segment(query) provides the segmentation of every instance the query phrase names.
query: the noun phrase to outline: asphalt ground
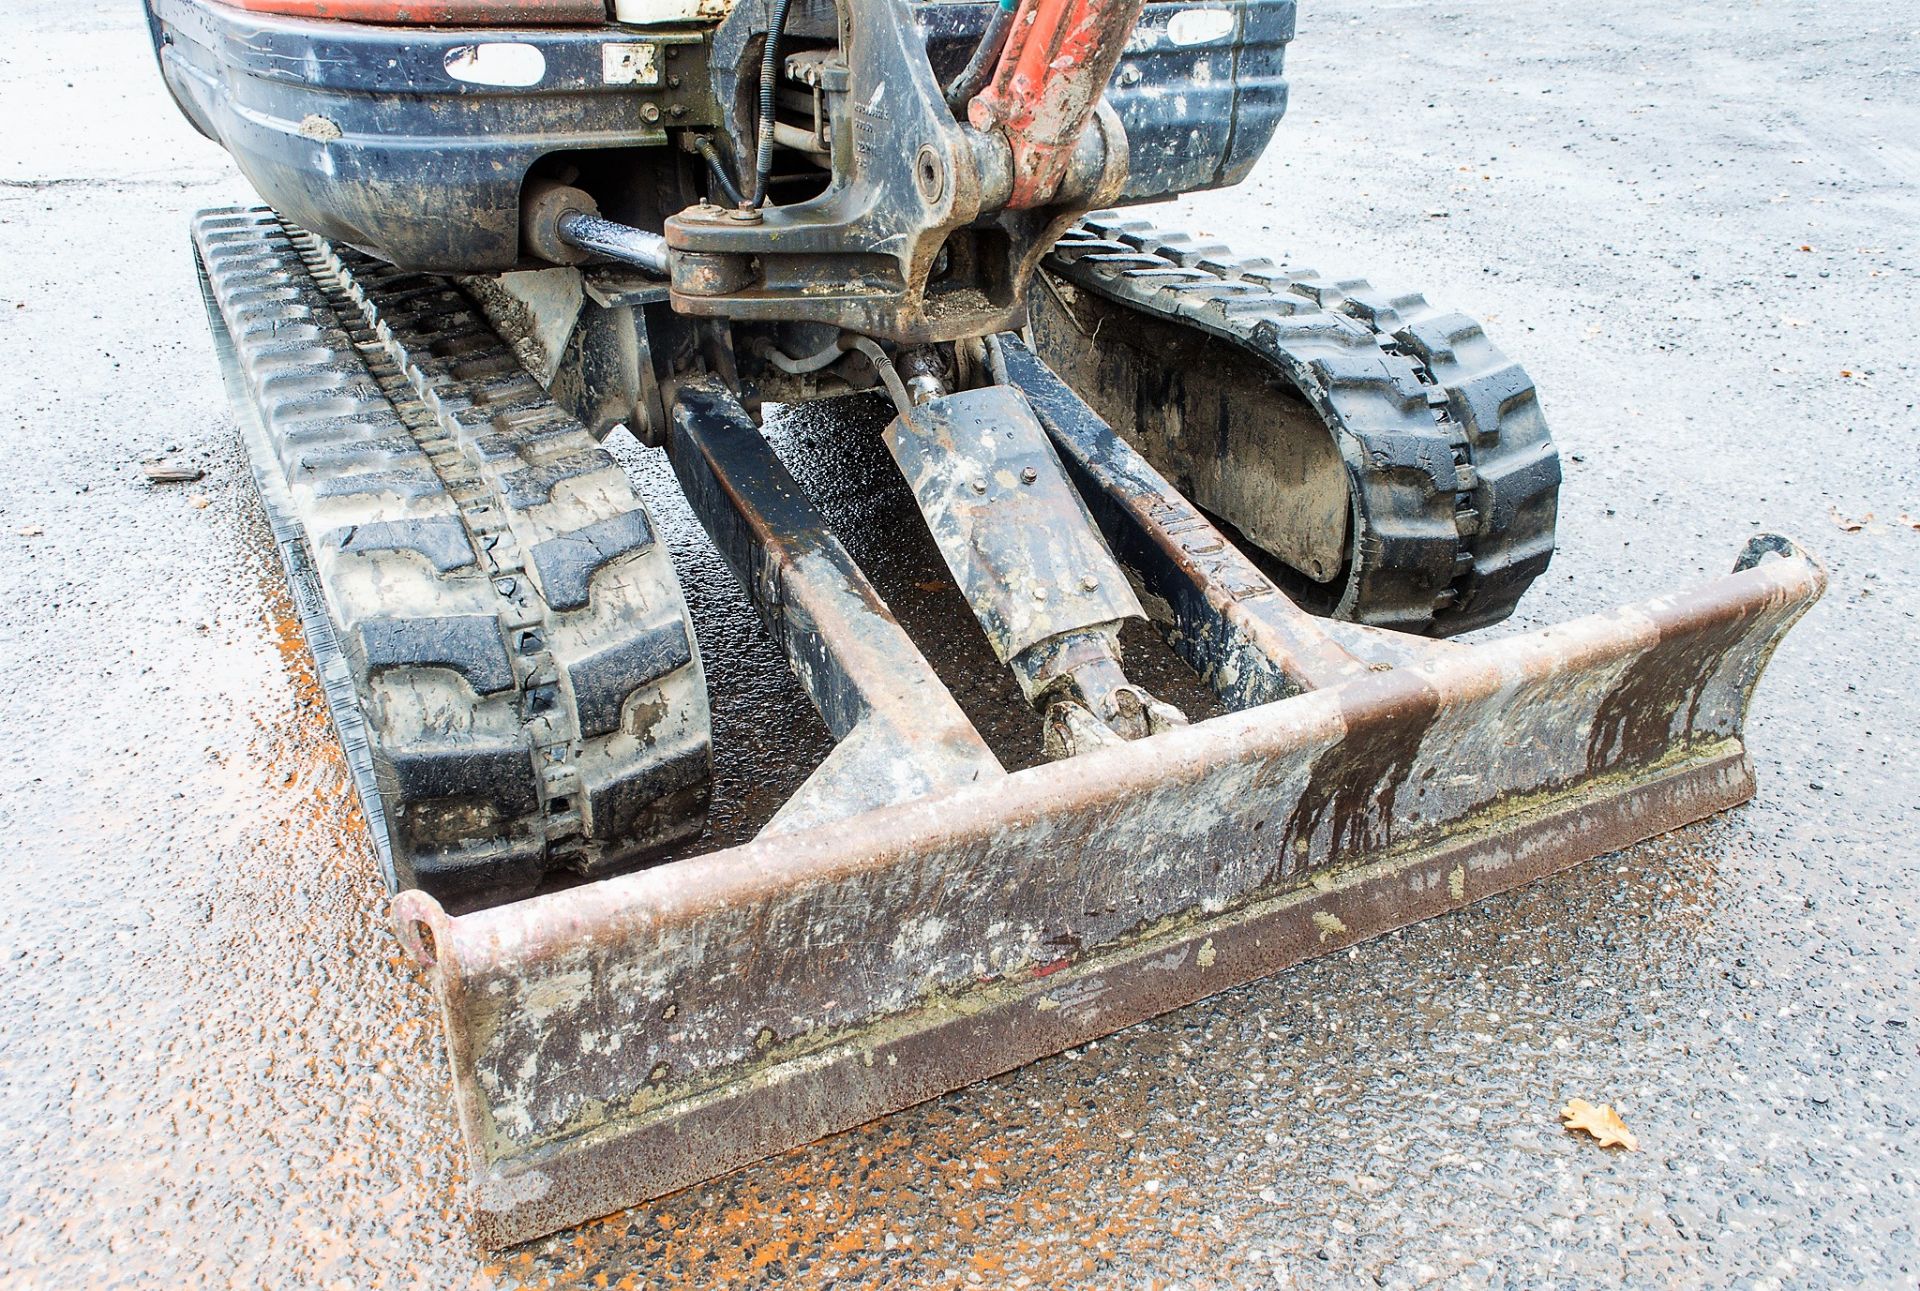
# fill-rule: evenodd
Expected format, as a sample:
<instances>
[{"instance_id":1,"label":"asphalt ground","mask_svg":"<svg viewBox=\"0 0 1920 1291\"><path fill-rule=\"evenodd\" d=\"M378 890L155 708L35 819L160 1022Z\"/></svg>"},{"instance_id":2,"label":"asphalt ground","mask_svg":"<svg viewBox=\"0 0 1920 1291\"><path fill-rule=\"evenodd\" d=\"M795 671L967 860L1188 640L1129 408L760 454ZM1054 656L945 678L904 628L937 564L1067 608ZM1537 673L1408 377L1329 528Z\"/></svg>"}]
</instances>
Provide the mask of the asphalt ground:
<instances>
[{"instance_id":1,"label":"asphalt ground","mask_svg":"<svg viewBox=\"0 0 1920 1291\"><path fill-rule=\"evenodd\" d=\"M426 984L403 960L220 391L185 244L192 210L251 198L219 150L192 134L164 96L133 4L24 0L0 9L0 396L11 451L0 511L0 826L7 850L0 953L0 1282L10 1286L899 1286L1912 1285L1920 1275L1915 834L1920 834L1920 549L1914 347L1920 216L1920 22L1896 0L1795 5L1511 0L1308 4L1292 56L1293 110L1250 184L1161 213L1250 251L1411 286L1477 315L1537 379L1566 462L1558 557L1512 626L1535 626L1722 572L1753 531L1789 532L1827 560L1832 590L1776 655L1749 726L1760 792L1738 811L504 1257L481 1257L459 1224L457 1132ZM726 829L746 829L823 740L717 565L676 510L657 459L622 450L674 540L716 681ZM1616 1105L1641 1142L1631 1155L1566 1134L1556 1113L1570 1096ZM198 483L149 485L139 462L167 449L206 468ZM781 431L796 461L833 444L804 424Z\"/></svg>"}]
</instances>

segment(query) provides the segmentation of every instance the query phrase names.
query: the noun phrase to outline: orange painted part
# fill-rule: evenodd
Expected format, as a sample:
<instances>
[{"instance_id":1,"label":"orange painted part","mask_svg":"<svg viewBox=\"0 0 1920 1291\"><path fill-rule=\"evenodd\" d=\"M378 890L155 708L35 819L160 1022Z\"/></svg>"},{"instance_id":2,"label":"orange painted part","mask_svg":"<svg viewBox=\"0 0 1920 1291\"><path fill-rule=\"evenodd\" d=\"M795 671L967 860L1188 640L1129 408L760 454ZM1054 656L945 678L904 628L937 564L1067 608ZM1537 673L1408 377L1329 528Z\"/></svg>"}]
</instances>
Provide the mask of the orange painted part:
<instances>
[{"instance_id":1,"label":"orange painted part","mask_svg":"<svg viewBox=\"0 0 1920 1291\"><path fill-rule=\"evenodd\" d=\"M1038 0L1033 6L1033 17L1015 58L1002 61L1004 89L1010 100L1009 124L1017 128L1029 124L1034 118L1047 82L1063 19L1074 0Z\"/></svg>"},{"instance_id":2,"label":"orange painted part","mask_svg":"<svg viewBox=\"0 0 1920 1291\"><path fill-rule=\"evenodd\" d=\"M1073 148L1090 120L1141 10L1141 0L1022 0L1012 29L989 84L969 103L969 122L979 129L1002 129L1013 151L1013 185L1009 206L1017 209L1044 205L1052 198L1067 168Z\"/></svg>"},{"instance_id":3,"label":"orange painted part","mask_svg":"<svg viewBox=\"0 0 1920 1291\"><path fill-rule=\"evenodd\" d=\"M218 0L222 4L256 13L392 25L490 26L495 25L598 25L608 20L604 0Z\"/></svg>"}]
</instances>

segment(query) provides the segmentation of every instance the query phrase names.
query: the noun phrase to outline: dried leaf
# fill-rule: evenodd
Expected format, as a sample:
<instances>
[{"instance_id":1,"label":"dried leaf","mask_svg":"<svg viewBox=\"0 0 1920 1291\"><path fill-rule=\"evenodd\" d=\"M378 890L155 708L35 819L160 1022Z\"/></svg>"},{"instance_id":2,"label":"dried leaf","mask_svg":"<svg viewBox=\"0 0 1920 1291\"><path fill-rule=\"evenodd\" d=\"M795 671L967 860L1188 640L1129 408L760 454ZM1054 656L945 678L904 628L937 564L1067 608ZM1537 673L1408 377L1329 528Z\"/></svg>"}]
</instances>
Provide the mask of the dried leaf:
<instances>
[{"instance_id":1,"label":"dried leaf","mask_svg":"<svg viewBox=\"0 0 1920 1291\"><path fill-rule=\"evenodd\" d=\"M1871 512L1859 519L1853 519L1842 515L1835 506L1830 511L1830 518L1834 524L1844 532L1860 532L1875 518Z\"/></svg>"},{"instance_id":2,"label":"dried leaf","mask_svg":"<svg viewBox=\"0 0 1920 1291\"><path fill-rule=\"evenodd\" d=\"M1897 518L1898 522L1916 531L1920 531L1920 519L1903 511Z\"/></svg>"},{"instance_id":3,"label":"dried leaf","mask_svg":"<svg viewBox=\"0 0 1920 1291\"><path fill-rule=\"evenodd\" d=\"M1572 1098L1561 1112L1565 1128L1570 1132L1585 1132L1603 1147L1623 1147L1629 1151L1638 1151L1637 1139L1610 1104L1596 1106L1581 1098Z\"/></svg>"}]
</instances>

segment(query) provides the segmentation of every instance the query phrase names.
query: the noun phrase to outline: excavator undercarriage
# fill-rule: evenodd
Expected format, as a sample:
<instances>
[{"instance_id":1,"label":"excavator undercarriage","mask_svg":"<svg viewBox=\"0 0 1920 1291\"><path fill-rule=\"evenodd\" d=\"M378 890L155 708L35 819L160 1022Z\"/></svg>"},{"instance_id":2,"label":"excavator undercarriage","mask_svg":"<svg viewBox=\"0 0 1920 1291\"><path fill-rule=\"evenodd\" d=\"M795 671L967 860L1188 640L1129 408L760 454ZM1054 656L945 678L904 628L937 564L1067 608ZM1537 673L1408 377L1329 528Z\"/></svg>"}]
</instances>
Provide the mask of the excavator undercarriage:
<instances>
[{"instance_id":1,"label":"excavator undercarriage","mask_svg":"<svg viewBox=\"0 0 1920 1291\"><path fill-rule=\"evenodd\" d=\"M1189 6L1122 0L756 0L688 13L632 0L444 0L416 16L355 0L356 24L303 0L149 0L163 70L190 118L229 147L272 205L202 212L192 230L212 327L257 482L390 887L397 934L437 987L483 1241L506 1245L660 1194L1737 804L1754 788L1741 726L1773 646L1824 589L1821 567L1785 538L1754 538L1730 575L1704 588L1470 646L1447 638L1502 622L1552 558L1560 468L1531 379L1467 315L1256 257L1104 207L1238 182L1284 106L1285 0ZM835 743L751 841L707 842L714 744L701 642L659 528L600 439L619 425L659 452ZM1011 771L762 430L767 410L846 395L887 402L881 440L955 592L1039 734ZM409 200L397 96L455 173L483 154L461 194ZM1141 683L1141 641L1177 656L1188 696ZM555 102L596 123L590 146L514 151L570 129ZM323 34L336 58L293 58Z\"/></svg>"}]
</instances>

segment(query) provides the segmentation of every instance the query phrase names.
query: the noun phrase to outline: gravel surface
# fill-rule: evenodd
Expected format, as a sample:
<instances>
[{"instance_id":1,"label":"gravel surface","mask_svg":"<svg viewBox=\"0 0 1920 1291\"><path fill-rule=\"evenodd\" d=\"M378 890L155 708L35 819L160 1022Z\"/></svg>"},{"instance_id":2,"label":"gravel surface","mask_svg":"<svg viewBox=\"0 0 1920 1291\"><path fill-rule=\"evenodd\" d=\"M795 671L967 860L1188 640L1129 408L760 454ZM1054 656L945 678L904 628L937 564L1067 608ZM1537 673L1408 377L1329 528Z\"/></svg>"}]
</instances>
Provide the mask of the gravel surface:
<instances>
[{"instance_id":1,"label":"gravel surface","mask_svg":"<svg viewBox=\"0 0 1920 1291\"><path fill-rule=\"evenodd\" d=\"M1920 548L1914 346L1920 217L1920 29L1908 4L1329 0L1302 13L1292 112L1253 182L1183 203L1179 218L1240 248L1409 285L1478 315L1537 378L1567 464L1559 556L1516 622L1530 627L1723 571L1758 527L1795 534L1829 561L1833 589L1775 657L1750 726L1760 794L1739 811L505 1257L481 1258L459 1227L456 1129L426 986L402 958L220 393L185 243L191 210L251 198L219 150L191 133L161 91L135 5L20 0L0 13L0 397L17 463L0 503L0 834L10 842L10 895L0 912L0 1284L23 1286L983 1285L987 1286L1912 1285L1920 1275L1915 834L1920 834ZM719 569L675 516L658 462L636 448L625 457L670 521L711 656L730 654L720 732L760 733L758 753L728 752L723 788L825 747ZM1615 1104L1641 1141L1629 1155L1565 1134L1556 1113L1570 1096ZM149 484L141 461L162 452L205 469L198 482Z\"/></svg>"}]
</instances>

